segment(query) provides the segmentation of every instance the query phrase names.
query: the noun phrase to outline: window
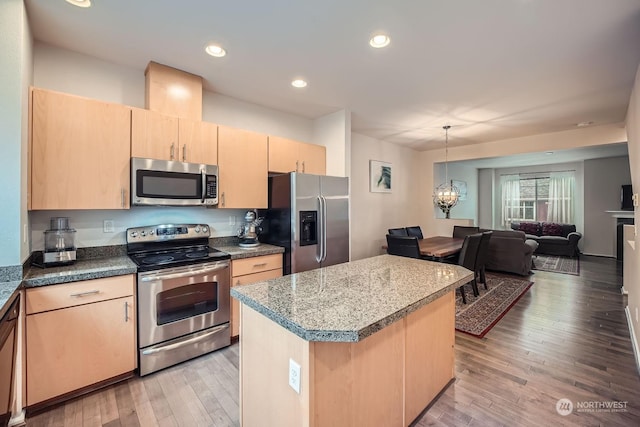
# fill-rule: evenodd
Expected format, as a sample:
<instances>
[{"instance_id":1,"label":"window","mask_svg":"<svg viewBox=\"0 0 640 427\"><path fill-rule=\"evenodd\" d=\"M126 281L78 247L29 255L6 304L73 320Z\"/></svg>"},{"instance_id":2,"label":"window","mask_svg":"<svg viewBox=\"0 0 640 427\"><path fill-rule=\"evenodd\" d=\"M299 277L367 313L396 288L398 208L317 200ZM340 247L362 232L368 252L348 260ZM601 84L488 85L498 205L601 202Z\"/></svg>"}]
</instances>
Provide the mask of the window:
<instances>
[{"instance_id":1,"label":"window","mask_svg":"<svg viewBox=\"0 0 640 427\"><path fill-rule=\"evenodd\" d=\"M564 223L573 223L574 217L574 202L575 194L574 189L575 183L574 172L535 174L535 176L515 175L503 176L501 181L502 191L502 223L507 229L512 221L540 221Z\"/></svg>"}]
</instances>

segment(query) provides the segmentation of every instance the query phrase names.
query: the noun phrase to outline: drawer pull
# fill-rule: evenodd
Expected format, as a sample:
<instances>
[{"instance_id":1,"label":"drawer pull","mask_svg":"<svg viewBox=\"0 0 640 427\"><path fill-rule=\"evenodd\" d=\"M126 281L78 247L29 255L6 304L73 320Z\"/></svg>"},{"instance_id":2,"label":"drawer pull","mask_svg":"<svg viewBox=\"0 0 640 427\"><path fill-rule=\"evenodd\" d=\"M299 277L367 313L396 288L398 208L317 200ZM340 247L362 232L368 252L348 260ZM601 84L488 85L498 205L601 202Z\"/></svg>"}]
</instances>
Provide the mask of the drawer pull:
<instances>
[{"instance_id":1,"label":"drawer pull","mask_svg":"<svg viewBox=\"0 0 640 427\"><path fill-rule=\"evenodd\" d=\"M101 292L98 290L92 290L90 291L82 292L78 293L70 294L71 297L81 297L93 295L98 294Z\"/></svg>"},{"instance_id":2,"label":"drawer pull","mask_svg":"<svg viewBox=\"0 0 640 427\"><path fill-rule=\"evenodd\" d=\"M255 267L259 267L266 266L267 264L265 261L264 263L260 263L252 265Z\"/></svg>"}]
</instances>

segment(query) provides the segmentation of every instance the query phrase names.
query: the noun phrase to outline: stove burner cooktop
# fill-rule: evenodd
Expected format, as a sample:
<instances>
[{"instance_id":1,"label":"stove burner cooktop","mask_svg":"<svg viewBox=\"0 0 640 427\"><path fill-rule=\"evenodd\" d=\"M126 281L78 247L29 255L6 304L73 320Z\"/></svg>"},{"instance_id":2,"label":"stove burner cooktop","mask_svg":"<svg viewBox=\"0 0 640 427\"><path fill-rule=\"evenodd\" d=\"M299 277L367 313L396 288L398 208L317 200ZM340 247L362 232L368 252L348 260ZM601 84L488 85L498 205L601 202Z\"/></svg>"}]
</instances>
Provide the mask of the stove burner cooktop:
<instances>
[{"instance_id":1,"label":"stove burner cooktop","mask_svg":"<svg viewBox=\"0 0 640 427\"><path fill-rule=\"evenodd\" d=\"M231 255L209 247L210 230L207 224L165 224L159 225L133 228L127 229L127 249L130 257L138 267L138 271L146 271L220 260L230 259Z\"/></svg>"}]
</instances>

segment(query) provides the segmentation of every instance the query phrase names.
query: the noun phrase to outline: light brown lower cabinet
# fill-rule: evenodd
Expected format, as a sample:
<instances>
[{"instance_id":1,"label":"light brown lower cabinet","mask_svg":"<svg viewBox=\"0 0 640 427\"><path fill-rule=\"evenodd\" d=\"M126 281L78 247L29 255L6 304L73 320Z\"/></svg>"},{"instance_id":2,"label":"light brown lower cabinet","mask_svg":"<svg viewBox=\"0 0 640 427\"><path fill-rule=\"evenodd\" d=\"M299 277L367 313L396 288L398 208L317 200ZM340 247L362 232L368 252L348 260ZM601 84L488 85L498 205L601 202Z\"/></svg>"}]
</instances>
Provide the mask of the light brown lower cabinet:
<instances>
[{"instance_id":1,"label":"light brown lower cabinet","mask_svg":"<svg viewBox=\"0 0 640 427\"><path fill-rule=\"evenodd\" d=\"M231 265L232 273L232 280L231 287L236 286L249 284L276 278L282 276L282 254L272 254L263 256L233 260ZM240 312L239 301L235 298L231 298L231 337L239 336Z\"/></svg>"},{"instance_id":2,"label":"light brown lower cabinet","mask_svg":"<svg viewBox=\"0 0 640 427\"><path fill-rule=\"evenodd\" d=\"M131 372L136 368L135 333L134 276L129 275L80 282L27 289L26 346L27 405L31 406ZM39 307L47 311L35 312ZM127 296L120 295L127 292Z\"/></svg>"}]
</instances>

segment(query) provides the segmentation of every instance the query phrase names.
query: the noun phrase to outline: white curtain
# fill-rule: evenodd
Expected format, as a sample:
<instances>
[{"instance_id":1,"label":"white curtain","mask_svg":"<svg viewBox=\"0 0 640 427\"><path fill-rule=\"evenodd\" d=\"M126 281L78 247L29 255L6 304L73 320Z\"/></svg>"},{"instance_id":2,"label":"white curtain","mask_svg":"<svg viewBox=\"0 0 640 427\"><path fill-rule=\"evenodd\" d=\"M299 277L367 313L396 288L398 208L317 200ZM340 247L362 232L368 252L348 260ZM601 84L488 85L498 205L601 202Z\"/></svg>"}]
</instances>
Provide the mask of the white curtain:
<instances>
[{"instance_id":1,"label":"white curtain","mask_svg":"<svg viewBox=\"0 0 640 427\"><path fill-rule=\"evenodd\" d=\"M574 224L575 207L574 209L575 191L575 177L573 172L551 172L549 182L549 199L547 217L547 222Z\"/></svg>"},{"instance_id":2,"label":"white curtain","mask_svg":"<svg viewBox=\"0 0 640 427\"><path fill-rule=\"evenodd\" d=\"M502 226L508 229L510 226L511 219L520 218L521 213L520 206L520 175L506 175L501 177L502 203Z\"/></svg>"}]
</instances>

